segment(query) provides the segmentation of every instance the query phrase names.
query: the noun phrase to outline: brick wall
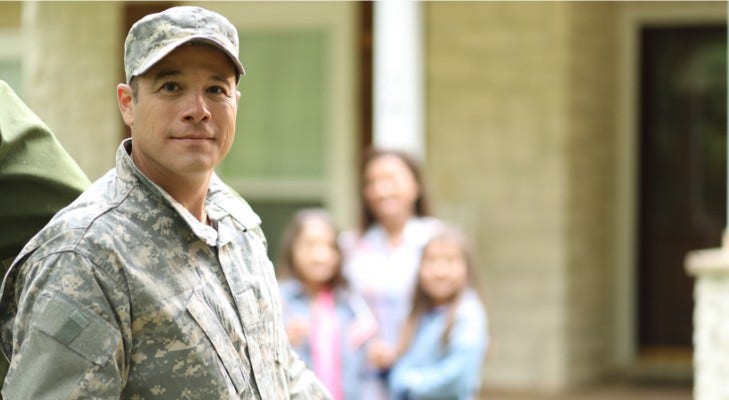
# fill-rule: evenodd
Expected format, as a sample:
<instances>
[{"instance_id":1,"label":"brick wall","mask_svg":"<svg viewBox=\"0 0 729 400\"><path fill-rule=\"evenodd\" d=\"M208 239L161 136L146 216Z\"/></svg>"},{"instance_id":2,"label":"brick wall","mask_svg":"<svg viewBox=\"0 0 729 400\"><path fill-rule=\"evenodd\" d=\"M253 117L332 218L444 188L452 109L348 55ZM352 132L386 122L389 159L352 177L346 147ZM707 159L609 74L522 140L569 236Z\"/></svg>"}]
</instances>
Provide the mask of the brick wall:
<instances>
[{"instance_id":1,"label":"brick wall","mask_svg":"<svg viewBox=\"0 0 729 400\"><path fill-rule=\"evenodd\" d=\"M480 281L489 310L493 343L484 373L486 386L555 391L603 373L606 347L609 342L606 277L611 261L609 254L612 174L606 173L613 156L611 70L612 32L610 5L583 5L566 2L526 3L489 2L467 3L425 2L427 174L437 213L461 226L473 237L480 269Z\"/></svg>"},{"instance_id":2,"label":"brick wall","mask_svg":"<svg viewBox=\"0 0 729 400\"><path fill-rule=\"evenodd\" d=\"M568 9L569 36L567 40L569 53L567 90L568 98L569 137L567 146L567 195L565 204L567 261L565 278L567 282L567 349L568 381L575 384L585 383L599 376L611 367L612 328L618 321L612 320L612 280L615 269L614 243L616 198L615 152L617 139L615 118L616 54L616 16L614 3L573 2Z\"/></svg>"},{"instance_id":3,"label":"brick wall","mask_svg":"<svg viewBox=\"0 0 729 400\"><path fill-rule=\"evenodd\" d=\"M20 26L20 17L22 6L20 2L8 1L10 2L0 2L0 29L18 29Z\"/></svg>"}]
</instances>

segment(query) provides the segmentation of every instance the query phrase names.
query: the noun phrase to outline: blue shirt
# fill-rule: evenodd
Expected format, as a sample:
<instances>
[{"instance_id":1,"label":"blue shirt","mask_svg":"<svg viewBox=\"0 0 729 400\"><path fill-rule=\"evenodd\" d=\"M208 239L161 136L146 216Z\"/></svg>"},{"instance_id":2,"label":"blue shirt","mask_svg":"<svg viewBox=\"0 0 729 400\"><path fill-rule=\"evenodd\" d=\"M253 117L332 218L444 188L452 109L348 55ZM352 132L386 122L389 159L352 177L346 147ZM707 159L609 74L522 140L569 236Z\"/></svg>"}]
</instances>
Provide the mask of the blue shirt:
<instances>
[{"instance_id":1,"label":"blue shirt","mask_svg":"<svg viewBox=\"0 0 729 400\"><path fill-rule=\"evenodd\" d=\"M366 399L363 394L360 383L364 378L366 372L365 355L365 340L374 334L375 324L374 319L369 308L362 298L350 290L338 289L334 293L335 310L338 322L338 330L340 334L339 343L332 344L340 346L342 386L344 398L348 400ZM284 323L294 317L304 317L311 321L313 317L312 300L301 283L295 280L288 280L280 283L279 287L283 305ZM312 349L311 338L293 348L308 366L312 367Z\"/></svg>"},{"instance_id":2,"label":"blue shirt","mask_svg":"<svg viewBox=\"0 0 729 400\"><path fill-rule=\"evenodd\" d=\"M488 343L487 321L485 311L480 301L473 291L468 291L462 295L457 307L455 320L446 348L442 347L442 336L446 326L448 315L448 307L438 307L423 315L420 320L410 346L405 353L395 364L389 377L391 400L423 400L430 399L445 400L449 399L458 400L472 399L480 384L480 371Z\"/></svg>"}]
</instances>

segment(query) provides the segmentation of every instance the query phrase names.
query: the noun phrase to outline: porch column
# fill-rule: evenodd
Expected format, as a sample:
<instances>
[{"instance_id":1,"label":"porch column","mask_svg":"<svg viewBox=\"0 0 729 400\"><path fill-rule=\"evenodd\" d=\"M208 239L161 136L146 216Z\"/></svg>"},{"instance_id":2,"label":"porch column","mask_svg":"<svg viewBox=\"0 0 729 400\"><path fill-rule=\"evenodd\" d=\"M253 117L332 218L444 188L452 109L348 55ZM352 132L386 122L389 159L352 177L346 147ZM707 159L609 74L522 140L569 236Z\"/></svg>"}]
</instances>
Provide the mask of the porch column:
<instances>
[{"instance_id":1,"label":"porch column","mask_svg":"<svg viewBox=\"0 0 729 400\"><path fill-rule=\"evenodd\" d=\"M696 278L694 293L695 301L693 342L694 340L694 400L704 400L725 399L729 398L729 344L729 274L729 233L725 231L722 248L694 251L689 253L686 259L686 267L689 273Z\"/></svg>"},{"instance_id":2,"label":"porch column","mask_svg":"<svg viewBox=\"0 0 729 400\"><path fill-rule=\"evenodd\" d=\"M405 151L421 159L424 158L423 100L422 5L417 1L378 1L373 4L374 21L373 76L373 142L375 146Z\"/></svg>"}]
</instances>

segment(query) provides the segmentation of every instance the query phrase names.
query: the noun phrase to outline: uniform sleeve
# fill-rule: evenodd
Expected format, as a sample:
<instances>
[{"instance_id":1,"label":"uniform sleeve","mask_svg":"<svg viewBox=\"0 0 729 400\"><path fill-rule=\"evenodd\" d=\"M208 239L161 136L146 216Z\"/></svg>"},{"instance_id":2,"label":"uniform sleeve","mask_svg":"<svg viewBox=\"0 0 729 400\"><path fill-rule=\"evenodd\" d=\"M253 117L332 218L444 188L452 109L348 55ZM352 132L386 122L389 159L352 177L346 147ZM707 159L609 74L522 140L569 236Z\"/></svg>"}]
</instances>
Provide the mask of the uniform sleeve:
<instances>
[{"instance_id":1,"label":"uniform sleeve","mask_svg":"<svg viewBox=\"0 0 729 400\"><path fill-rule=\"evenodd\" d=\"M419 400L448 398L461 399L470 397L478 385L478 376L486 349L488 340L485 325L485 316L472 315L467 317L463 316L459 319L452 332L447 353L444 357L431 364L423 366L413 364L406 354L403 359L399 361L392 373L391 380L391 389L394 399L402 399Z\"/></svg>"},{"instance_id":2,"label":"uniform sleeve","mask_svg":"<svg viewBox=\"0 0 729 400\"><path fill-rule=\"evenodd\" d=\"M97 269L86 259L72 253L62 253L45 258L38 262L21 266L16 283L14 300L17 304L17 312L12 324L12 351L10 367L2 389L3 399L118 399L126 380L124 348L121 331L117 322L128 319L119 310L124 308L118 306L119 292L118 285Z\"/></svg>"}]
</instances>

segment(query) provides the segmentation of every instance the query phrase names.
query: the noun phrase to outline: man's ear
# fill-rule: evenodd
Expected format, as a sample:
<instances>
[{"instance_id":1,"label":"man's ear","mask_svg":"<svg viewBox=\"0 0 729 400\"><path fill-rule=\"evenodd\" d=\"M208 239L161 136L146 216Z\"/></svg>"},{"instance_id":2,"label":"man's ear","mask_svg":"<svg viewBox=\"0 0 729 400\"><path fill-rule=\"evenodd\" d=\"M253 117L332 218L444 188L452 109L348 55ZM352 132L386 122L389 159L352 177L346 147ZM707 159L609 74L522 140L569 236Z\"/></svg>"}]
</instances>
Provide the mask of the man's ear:
<instances>
[{"instance_id":1,"label":"man's ear","mask_svg":"<svg viewBox=\"0 0 729 400\"><path fill-rule=\"evenodd\" d=\"M121 83L117 87L117 98L120 111L125 124L131 128L134 122L133 98L132 93L132 89L130 85Z\"/></svg>"},{"instance_id":2,"label":"man's ear","mask_svg":"<svg viewBox=\"0 0 729 400\"><path fill-rule=\"evenodd\" d=\"M239 102L241 96L241 92L240 91L236 91L236 103L240 103Z\"/></svg>"}]
</instances>

